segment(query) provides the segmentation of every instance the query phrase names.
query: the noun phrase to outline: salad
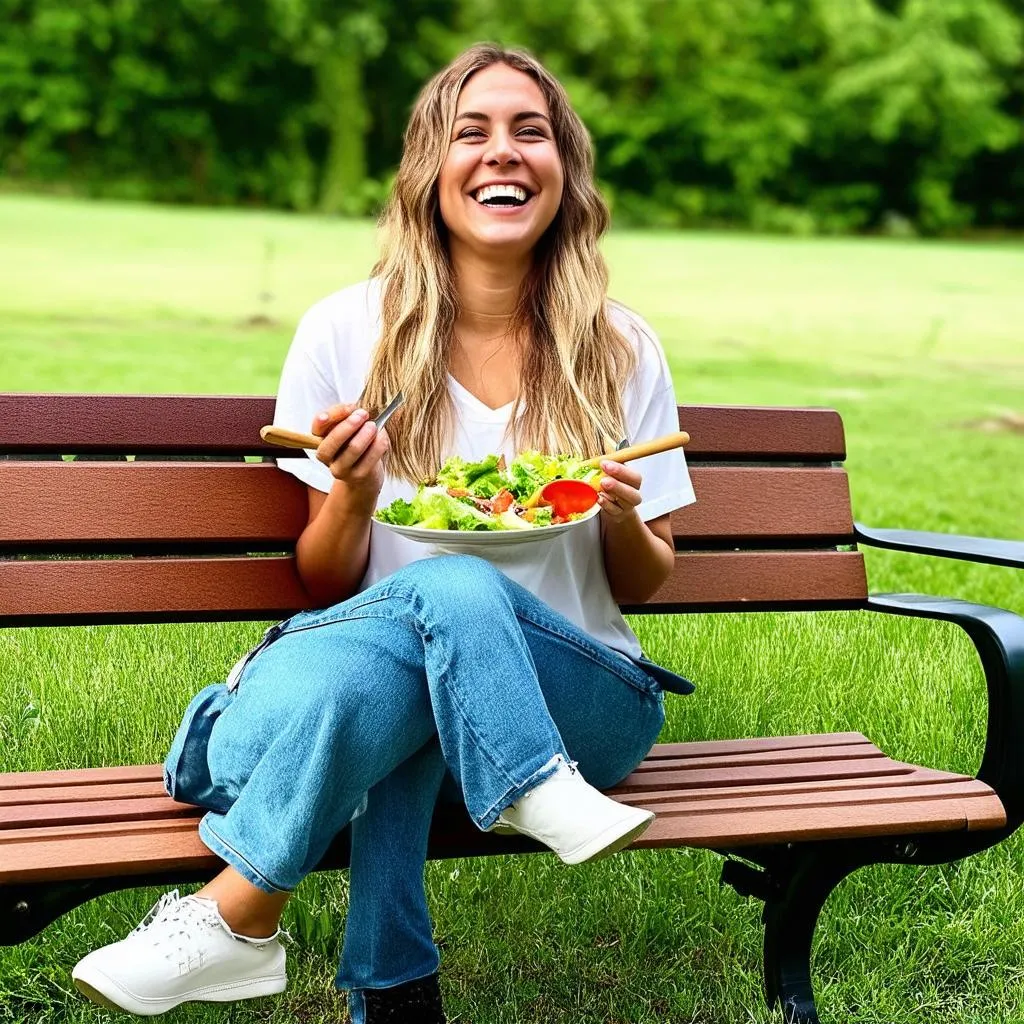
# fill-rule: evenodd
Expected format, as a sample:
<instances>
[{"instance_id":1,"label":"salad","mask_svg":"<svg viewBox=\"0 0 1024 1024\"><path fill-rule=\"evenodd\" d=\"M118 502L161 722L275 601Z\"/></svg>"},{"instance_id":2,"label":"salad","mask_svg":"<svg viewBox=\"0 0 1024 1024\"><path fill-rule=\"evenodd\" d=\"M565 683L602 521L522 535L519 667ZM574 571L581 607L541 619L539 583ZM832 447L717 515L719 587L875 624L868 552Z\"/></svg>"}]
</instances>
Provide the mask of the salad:
<instances>
[{"instance_id":1,"label":"salad","mask_svg":"<svg viewBox=\"0 0 1024 1024\"><path fill-rule=\"evenodd\" d=\"M381 523L430 529L470 531L527 530L583 519L588 513L555 516L550 506L530 503L538 488L556 479L578 479L595 485L601 474L599 469L581 466L582 460L566 455L544 455L535 451L525 451L507 465L503 456L490 455L477 462L468 462L457 456L446 459L433 483L421 484L412 500L397 499L374 514Z\"/></svg>"}]
</instances>

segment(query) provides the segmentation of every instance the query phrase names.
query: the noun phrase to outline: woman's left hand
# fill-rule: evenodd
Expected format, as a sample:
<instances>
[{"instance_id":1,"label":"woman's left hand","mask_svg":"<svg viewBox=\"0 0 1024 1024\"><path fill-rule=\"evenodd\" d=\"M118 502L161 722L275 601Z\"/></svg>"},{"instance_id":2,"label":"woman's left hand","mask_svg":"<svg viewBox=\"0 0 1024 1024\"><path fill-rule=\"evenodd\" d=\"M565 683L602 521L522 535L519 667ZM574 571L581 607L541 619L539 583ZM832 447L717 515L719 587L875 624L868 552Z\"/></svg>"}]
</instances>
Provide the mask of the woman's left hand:
<instances>
[{"instance_id":1,"label":"woman's left hand","mask_svg":"<svg viewBox=\"0 0 1024 1024\"><path fill-rule=\"evenodd\" d=\"M600 488L598 500L602 515L609 521L619 521L631 517L636 507L640 505L642 499L639 488L642 482L642 475L636 470L625 464L611 461L602 461L601 468L603 475L599 483Z\"/></svg>"}]
</instances>

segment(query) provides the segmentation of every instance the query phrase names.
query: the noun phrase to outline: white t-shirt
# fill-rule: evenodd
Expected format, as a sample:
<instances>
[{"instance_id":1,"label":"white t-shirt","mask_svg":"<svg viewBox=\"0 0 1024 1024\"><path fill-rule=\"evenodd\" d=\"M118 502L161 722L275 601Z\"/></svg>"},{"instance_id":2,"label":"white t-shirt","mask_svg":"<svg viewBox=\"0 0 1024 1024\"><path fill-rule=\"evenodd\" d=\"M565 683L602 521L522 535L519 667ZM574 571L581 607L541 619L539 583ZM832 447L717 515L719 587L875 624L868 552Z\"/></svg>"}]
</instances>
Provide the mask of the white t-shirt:
<instances>
[{"instance_id":1,"label":"white t-shirt","mask_svg":"<svg viewBox=\"0 0 1024 1024\"><path fill-rule=\"evenodd\" d=\"M308 432L316 413L338 403L358 401L381 330L381 283L375 279L340 290L315 304L300 321L282 371L274 420L276 425ZM612 597L602 561L598 516L575 528L537 544L518 544L481 549L504 572L604 644L635 658L641 649ZM653 332L640 317L611 302L608 309L613 325L636 346L638 365L634 377L626 384L622 396L628 441L633 444L678 430L676 402L664 354ZM506 435L512 404L491 410L449 376L448 383L455 414L454 436L444 456L459 455L471 461L502 452L509 461L515 454ZM639 460L635 465L643 475L641 518L646 521L696 501L681 449ZM374 520L372 524L369 561L360 589L366 588L409 563L434 554L432 546L401 537ZM328 468L308 452L306 457L281 457L277 466L318 490L329 492L334 480ZM403 480L387 476L378 500L378 508L414 494L415 486Z\"/></svg>"}]
</instances>

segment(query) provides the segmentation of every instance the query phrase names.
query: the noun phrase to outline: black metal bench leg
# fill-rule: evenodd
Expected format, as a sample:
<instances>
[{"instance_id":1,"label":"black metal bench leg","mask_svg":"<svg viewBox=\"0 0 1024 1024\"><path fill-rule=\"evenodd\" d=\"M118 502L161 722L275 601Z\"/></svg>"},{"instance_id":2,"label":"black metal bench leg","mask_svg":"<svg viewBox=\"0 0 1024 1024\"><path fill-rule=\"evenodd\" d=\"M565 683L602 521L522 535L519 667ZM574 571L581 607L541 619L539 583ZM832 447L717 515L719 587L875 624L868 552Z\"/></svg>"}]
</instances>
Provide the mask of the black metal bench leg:
<instances>
[{"instance_id":1,"label":"black metal bench leg","mask_svg":"<svg viewBox=\"0 0 1024 1024\"><path fill-rule=\"evenodd\" d=\"M763 914L764 926L764 971L766 995L769 1005L777 1003L781 1006L786 1024L819 1024L810 970L813 936L820 912L830 894L843 878L862 864L834 858L834 852L797 849L770 873L772 883L766 895Z\"/></svg>"},{"instance_id":2,"label":"black metal bench leg","mask_svg":"<svg viewBox=\"0 0 1024 1024\"><path fill-rule=\"evenodd\" d=\"M17 944L33 936L66 912L97 897L116 891L143 886L163 886L207 880L211 875L211 871L179 871L93 880L50 882L0 887L0 946Z\"/></svg>"}]
</instances>

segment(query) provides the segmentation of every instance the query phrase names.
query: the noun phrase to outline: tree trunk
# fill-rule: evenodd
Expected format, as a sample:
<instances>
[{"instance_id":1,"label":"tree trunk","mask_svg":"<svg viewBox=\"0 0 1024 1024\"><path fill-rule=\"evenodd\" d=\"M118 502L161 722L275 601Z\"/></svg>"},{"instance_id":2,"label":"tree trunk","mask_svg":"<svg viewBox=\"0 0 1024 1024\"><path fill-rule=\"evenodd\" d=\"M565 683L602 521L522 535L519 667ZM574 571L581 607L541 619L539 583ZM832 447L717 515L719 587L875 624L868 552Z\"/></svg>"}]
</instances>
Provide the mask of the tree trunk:
<instances>
[{"instance_id":1,"label":"tree trunk","mask_svg":"<svg viewBox=\"0 0 1024 1024\"><path fill-rule=\"evenodd\" d=\"M366 136L369 125L369 114L364 93L362 53L358 42L350 37L338 39L334 46L324 52L315 69L320 102L324 113L324 122L329 134L329 143L320 192L320 210L326 213L355 215L363 212L363 187L366 177Z\"/></svg>"}]
</instances>

